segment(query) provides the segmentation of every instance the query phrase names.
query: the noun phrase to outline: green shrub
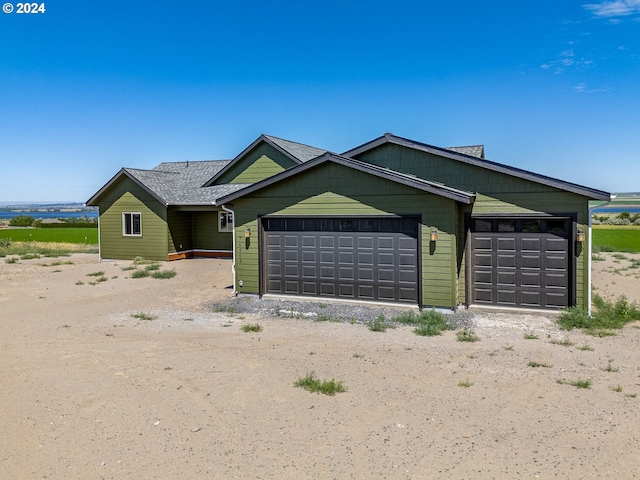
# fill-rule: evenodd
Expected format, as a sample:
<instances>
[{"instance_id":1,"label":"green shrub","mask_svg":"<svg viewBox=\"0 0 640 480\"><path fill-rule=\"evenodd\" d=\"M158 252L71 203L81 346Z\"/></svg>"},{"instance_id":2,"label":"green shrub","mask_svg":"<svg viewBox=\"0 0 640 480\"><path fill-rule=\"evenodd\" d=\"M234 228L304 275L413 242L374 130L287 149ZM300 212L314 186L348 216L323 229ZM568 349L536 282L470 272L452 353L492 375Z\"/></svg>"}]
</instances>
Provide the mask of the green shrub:
<instances>
[{"instance_id":1,"label":"green shrub","mask_svg":"<svg viewBox=\"0 0 640 480\"><path fill-rule=\"evenodd\" d=\"M335 379L328 381L324 380L322 381L316 378L313 371L304 377L297 380L294 384L294 386L302 388L313 393L320 393L332 396L337 393L341 393L347 390L342 381L335 381Z\"/></svg>"},{"instance_id":2,"label":"green shrub","mask_svg":"<svg viewBox=\"0 0 640 480\"><path fill-rule=\"evenodd\" d=\"M12 239L10 238L0 238L0 248L7 248L11 247L12 243Z\"/></svg>"},{"instance_id":3,"label":"green shrub","mask_svg":"<svg viewBox=\"0 0 640 480\"><path fill-rule=\"evenodd\" d=\"M256 323L254 324L246 324L241 327L241 330L245 332L258 332L262 331L262 327L260 324Z\"/></svg>"},{"instance_id":4,"label":"green shrub","mask_svg":"<svg viewBox=\"0 0 640 480\"><path fill-rule=\"evenodd\" d=\"M576 307L571 307L565 310L558 316L557 323L563 328L570 331L574 328L581 328L588 334L596 336L607 336L615 333L610 330L620 329L630 322L640 320L640 310L635 303L629 303L623 295L614 302L608 301L596 294L593 298L593 302L596 308L594 312L590 315L583 309Z\"/></svg>"},{"instance_id":5,"label":"green shrub","mask_svg":"<svg viewBox=\"0 0 640 480\"><path fill-rule=\"evenodd\" d=\"M144 269L137 269L131 272L130 277L133 278L142 278L147 277L151 274L148 270Z\"/></svg>"},{"instance_id":6,"label":"green shrub","mask_svg":"<svg viewBox=\"0 0 640 480\"><path fill-rule=\"evenodd\" d=\"M14 217L8 222L12 226L16 226L27 227L31 225L35 222L35 218L31 216L21 215L19 216Z\"/></svg>"},{"instance_id":7,"label":"green shrub","mask_svg":"<svg viewBox=\"0 0 640 480\"><path fill-rule=\"evenodd\" d=\"M152 277L158 279L168 279L172 278L176 276L176 272L172 269L173 270L165 270L153 271L151 274Z\"/></svg>"},{"instance_id":8,"label":"green shrub","mask_svg":"<svg viewBox=\"0 0 640 480\"><path fill-rule=\"evenodd\" d=\"M384 315L379 315L376 319L368 323L369 330L376 332L385 332L388 328L393 327L387 323Z\"/></svg>"},{"instance_id":9,"label":"green shrub","mask_svg":"<svg viewBox=\"0 0 640 480\"><path fill-rule=\"evenodd\" d=\"M465 328L456 332L456 337L458 341L463 342L475 342L480 340L480 339L474 331L469 329L465 327Z\"/></svg>"}]
</instances>

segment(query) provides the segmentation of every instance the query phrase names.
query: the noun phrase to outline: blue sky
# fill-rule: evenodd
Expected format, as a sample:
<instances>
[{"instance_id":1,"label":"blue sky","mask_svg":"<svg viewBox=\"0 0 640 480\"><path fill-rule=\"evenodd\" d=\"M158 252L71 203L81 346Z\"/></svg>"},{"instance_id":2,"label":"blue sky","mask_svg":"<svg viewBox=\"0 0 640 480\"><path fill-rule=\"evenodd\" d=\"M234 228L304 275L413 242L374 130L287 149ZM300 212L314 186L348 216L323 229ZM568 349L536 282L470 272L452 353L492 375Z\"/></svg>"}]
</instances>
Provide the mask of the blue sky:
<instances>
[{"instance_id":1,"label":"blue sky","mask_svg":"<svg viewBox=\"0 0 640 480\"><path fill-rule=\"evenodd\" d=\"M484 144L488 159L611 192L640 191L640 0L578 1L404 1L243 1L187 0L183 1L45 1L45 14L0 13L0 202L85 201L122 167L151 168L160 162L232 158L262 133L341 152L388 132L438 146Z\"/></svg>"}]
</instances>

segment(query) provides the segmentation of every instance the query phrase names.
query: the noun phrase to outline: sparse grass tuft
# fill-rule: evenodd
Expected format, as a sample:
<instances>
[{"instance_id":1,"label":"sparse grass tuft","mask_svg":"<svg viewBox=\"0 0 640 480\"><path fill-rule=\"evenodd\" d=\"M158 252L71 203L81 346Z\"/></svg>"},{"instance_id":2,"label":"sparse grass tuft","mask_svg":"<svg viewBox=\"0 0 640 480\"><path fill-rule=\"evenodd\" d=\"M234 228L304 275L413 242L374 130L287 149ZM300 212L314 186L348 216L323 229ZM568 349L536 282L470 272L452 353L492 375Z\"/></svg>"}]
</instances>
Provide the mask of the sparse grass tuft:
<instances>
[{"instance_id":1,"label":"sparse grass tuft","mask_svg":"<svg viewBox=\"0 0 640 480\"><path fill-rule=\"evenodd\" d=\"M134 279L148 277L151 273L147 270L143 269L135 269L130 275L131 278L136 278Z\"/></svg>"},{"instance_id":2,"label":"sparse grass tuft","mask_svg":"<svg viewBox=\"0 0 640 480\"><path fill-rule=\"evenodd\" d=\"M89 273L85 276L95 277L99 277L104 276L105 271L96 271L98 272Z\"/></svg>"},{"instance_id":3,"label":"sparse grass tuft","mask_svg":"<svg viewBox=\"0 0 640 480\"><path fill-rule=\"evenodd\" d=\"M537 368L540 367L546 368L550 368L553 366L545 363L541 363L533 361L530 361L528 364L529 367Z\"/></svg>"},{"instance_id":4,"label":"sparse grass tuft","mask_svg":"<svg viewBox=\"0 0 640 480\"><path fill-rule=\"evenodd\" d=\"M617 367L613 367L612 364L613 359L609 359L608 362L607 366L603 368L601 368L601 370L612 373L618 372L619 370L619 368Z\"/></svg>"},{"instance_id":5,"label":"sparse grass tuft","mask_svg":"<svg viewBox=\"0 0 640 480\"><path fill-rule=\"evenodd\" d=\"M561 379L557 379L556 382L559 384L566 384L579 388L586 389L590 389L592 382L589 380L584 380L580 379L573 381L569 381Z\"/></svg>"},{"instance_id":6,"label":"sparse grass tuft","mask_svg":"<svg viewBox=\"0 0 640 480\"><path fill-rule=\"evenodd\" d=\"M466 388L468 388L474 385L474 383L469 381L467 378L466 380L458 382L458 386Z\"/></svg>"},{"instance_id":7,"label":"sparse grass tuft","mask_svg":"<svg viewBox=\"0 0 640 480\"><path fill-rule=\"evenodd\" d=\"M592 351L595 349L592 347L587 343L586 343L581 346L575 347L579 350L584 351Z\"/></svg>"},{"instance_id":8,"label":"sparse grass tuft","mask_svg":"<svg viewBox=\"0 0 640 480\"><path fill-rule=\"evenodd\" d=\"M314 372L310 372L304 377L298 379L294 384L294 386L302 388L313 393L320 393L332 396L337 393L341 393L347 390L342 381L328 380L320 380L316 378Z\"/></svg>"},{"instance_id":9,"label":"sparse grass tuft","mask_svg":"<svg viewBox=\"0 0 640 480\"><path fill-rule=\"evenodd\" d=\"M528 332L524 334L524 339L529 340L535 340L539 338L539 336L531 332Z\"/></svg>"},{"instance_id":10,"label":"sparse grass tuft","mask_svg":"<svg viewBox=\"0 0 640 480\"><path fill-rule=\"evenodd\" d=\"M456 337L458 341L463 342L475 342L480 340L480 339L474 331L465 327L461 330L456 331Z\"/></svg>"},{"instance_id":11,"label":"sparse grass tuft","mask_svg":"<svg viewBox=\"0 0 640 480\"><path fill-rule=\"evenodd\" d=\"M168 279L172 278L176 276L176 272L172 269L173 270L163 270L153 271L151 275L153 278L158 279Z\"/></svg>"},{"instance_id":12,"label":"sparse grass tuft","mask_svg":"<svg viewBox=\"0 0 640 480\"><path fill-rule=\"evenodd\" d=\"M618 392L618 393L622 392L623 389L622 388L620 385L618 385L614 387L611 387L611 390L615 391L613 392Z\"/></svg>"},{"instance_id":13,"label":"sparse grass tuft","mask_svg":"<svg viewBox=\"0 0 640 480\"><path fill-rule=\"evenodd\" d=\"M121 267L122 272L123 271L127 271L134 270L137 268L133 265L128 265L130 266Z\"/></svg>"},{"instance_id":14,"label":"sparse grass tuft","mask_svg":"<svg viewBox=\"0 0 640 480\"><path fill-rule=\"evenodd\" d=\"M153 320L157 318L157 316L152 315L142 312L138 312L134 314L131 314L131 317L134 318L141 320L149 321Z\"/></svg>"},{"instance_id":15,"label":"sparse grass tuft","mask_svg":"<svg viewBox=\"0 0 640 480\"><path fill-rule=\"evenodd\" d=\"M245 332L258 332L262 331L262 327L260 324L256 323L254 324L246 324L241 327L241 330Z\"/></svg>"},{"instance_id":16,"label":"sparse grass tuft","mask_svg":"<svg viewBox=\"0 0 640 480\"><path fill-rule=\"evenodd\" d=\"M568 347L573 345L573 342L567 338L565 339L552 339L548 342L555 345L558 345Z\"/></svg>"},{"instance_id":17,"label":"sparse grass tuft","mask_svg":"<svg viewBox=\"0 0 640 480\"><path fill-rule=\"evenodd\" d=\"M384 315L380 315L375 319L368 323L369 330L376 332L385 332L389 328L393 328L393 326L387 323Z\"/></svg>"},{"instance_id":18,"label":"sparse grass tuft","mask_svg":"<svg viewBox=\"0 0 640 480\"><path fill-rule=\"evenodd\" d=\"M8 264L14 264L18 262L19 258L20 257L9 257L5 259L5 262Z\"/></svg>"}]
</instances>

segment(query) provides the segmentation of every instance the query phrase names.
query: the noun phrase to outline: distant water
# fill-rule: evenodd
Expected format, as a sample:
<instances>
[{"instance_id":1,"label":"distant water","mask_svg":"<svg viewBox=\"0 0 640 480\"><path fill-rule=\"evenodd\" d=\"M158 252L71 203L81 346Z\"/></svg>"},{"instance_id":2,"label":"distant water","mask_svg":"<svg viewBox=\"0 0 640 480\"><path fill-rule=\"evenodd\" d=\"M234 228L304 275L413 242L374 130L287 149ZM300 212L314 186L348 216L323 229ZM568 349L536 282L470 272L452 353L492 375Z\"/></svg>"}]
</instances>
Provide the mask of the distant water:
<instances>
[{"instance_id":1,"label":"distant water","mask_svg":"<svg viewBox=\"0 0 640 480\"><path fill-rule=\"evenodd\" d=\"M37 219L67 218L82 218L85 216L89 218L98 218L98 211L69 212L36 212L32 211L26 212L0 211L0 219L4 220L23 215L26 216L31 216Z\"/></svg>"},{"instance_id":2,"label":"distant water","mask_svg":"<svg viewBox=\"0 0 640 480\"><path fill-rule=\"evenodd\" d=\"M593 213L601 213L599 214L606 213L617 214L623 212L636 213L640 213L640 206L630 206L626 207L615 206L611 207L601 207L593 209Z\"/></svg>"}]
</instances>

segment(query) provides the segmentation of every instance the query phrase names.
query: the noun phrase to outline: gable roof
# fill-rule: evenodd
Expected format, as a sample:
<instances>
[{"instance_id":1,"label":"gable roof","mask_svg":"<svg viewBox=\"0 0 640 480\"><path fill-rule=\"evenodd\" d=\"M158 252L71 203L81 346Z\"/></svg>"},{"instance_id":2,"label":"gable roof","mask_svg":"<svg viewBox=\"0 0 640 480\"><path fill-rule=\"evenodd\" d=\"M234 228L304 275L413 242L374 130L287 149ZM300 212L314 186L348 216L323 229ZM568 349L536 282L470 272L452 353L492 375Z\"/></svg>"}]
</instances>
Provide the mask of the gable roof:
<instances>
[{"instance_id":1,"label":"gable roof","mask_svg":"<svg viewBox=\"0 0 640 480\"><path fill-rule=\"evenodd\" d=\"M355 148L343 153L342 156L353 157L371 150L388 143L397 145L425 152L483 168L530 181L598 200L610 200L611 195L606 192L557 179L525 170L476 157L450 149L438 147L396 136L390 133L385 133L384 135Z\"/></svg>"},{"instance_id":2,"label":"gable roof","mask_svg":"<svg viewBox=\"0 0 640 480\"><path fill-rule=\"evenodd\" d=\"M215 204L215 198L232 192L247 186L242 184L228 184L205 188L201 188L202 183L226 166L230 162L225 160L216 161L178 162L168 162L162 163L150 170L127 168L123 168L95 194L85 204L92 205L117 181L124 176L135 182L157 200L165 205L190 205Z\"/></svg>"},{"instance_id":3,"label":"gable roof","mask_svg":"<svg viewBox=\"0 0 640 480\"><path fill-rule=\"evenodd\" d=\"M468 146L446 147L447 151L448 150L479 158L484 159L484 145L471 145L473 146Z\"/></svg>"},{"instance_id":4,"label":"gable roof","mask_svg":"<svg viewBox=\"0 0 640 480\"><path fill-rule=\"evenodd\" d=\"M218 178L220 177L236 163L258 145L263 142L268 144L285 155L297 164L303 163L319 156L327 152L327 150L325 150L272 136L264 134L261 134L258 138L247 147L224 167L207 181L203 186L207 187L213 185Z\"/></svg>"},{"instance_id":5,"label":"gable roof","mask_svg":"<svg viewBox=\"0 0 640 480\"><path fill-rule=\"evenodd\" d=\"M417 177L374 165L351 158L327 152L323 155L296 166L290 168L280 173L259 182L246 186L242 189L216 199L216 204L220 205L232 201L245 195L267 187L281 181L325 163L331 162L414 188L466 204L474 203L475 194L452 188L439 183L425 180Z\"/></svg>"}]
</instances>

